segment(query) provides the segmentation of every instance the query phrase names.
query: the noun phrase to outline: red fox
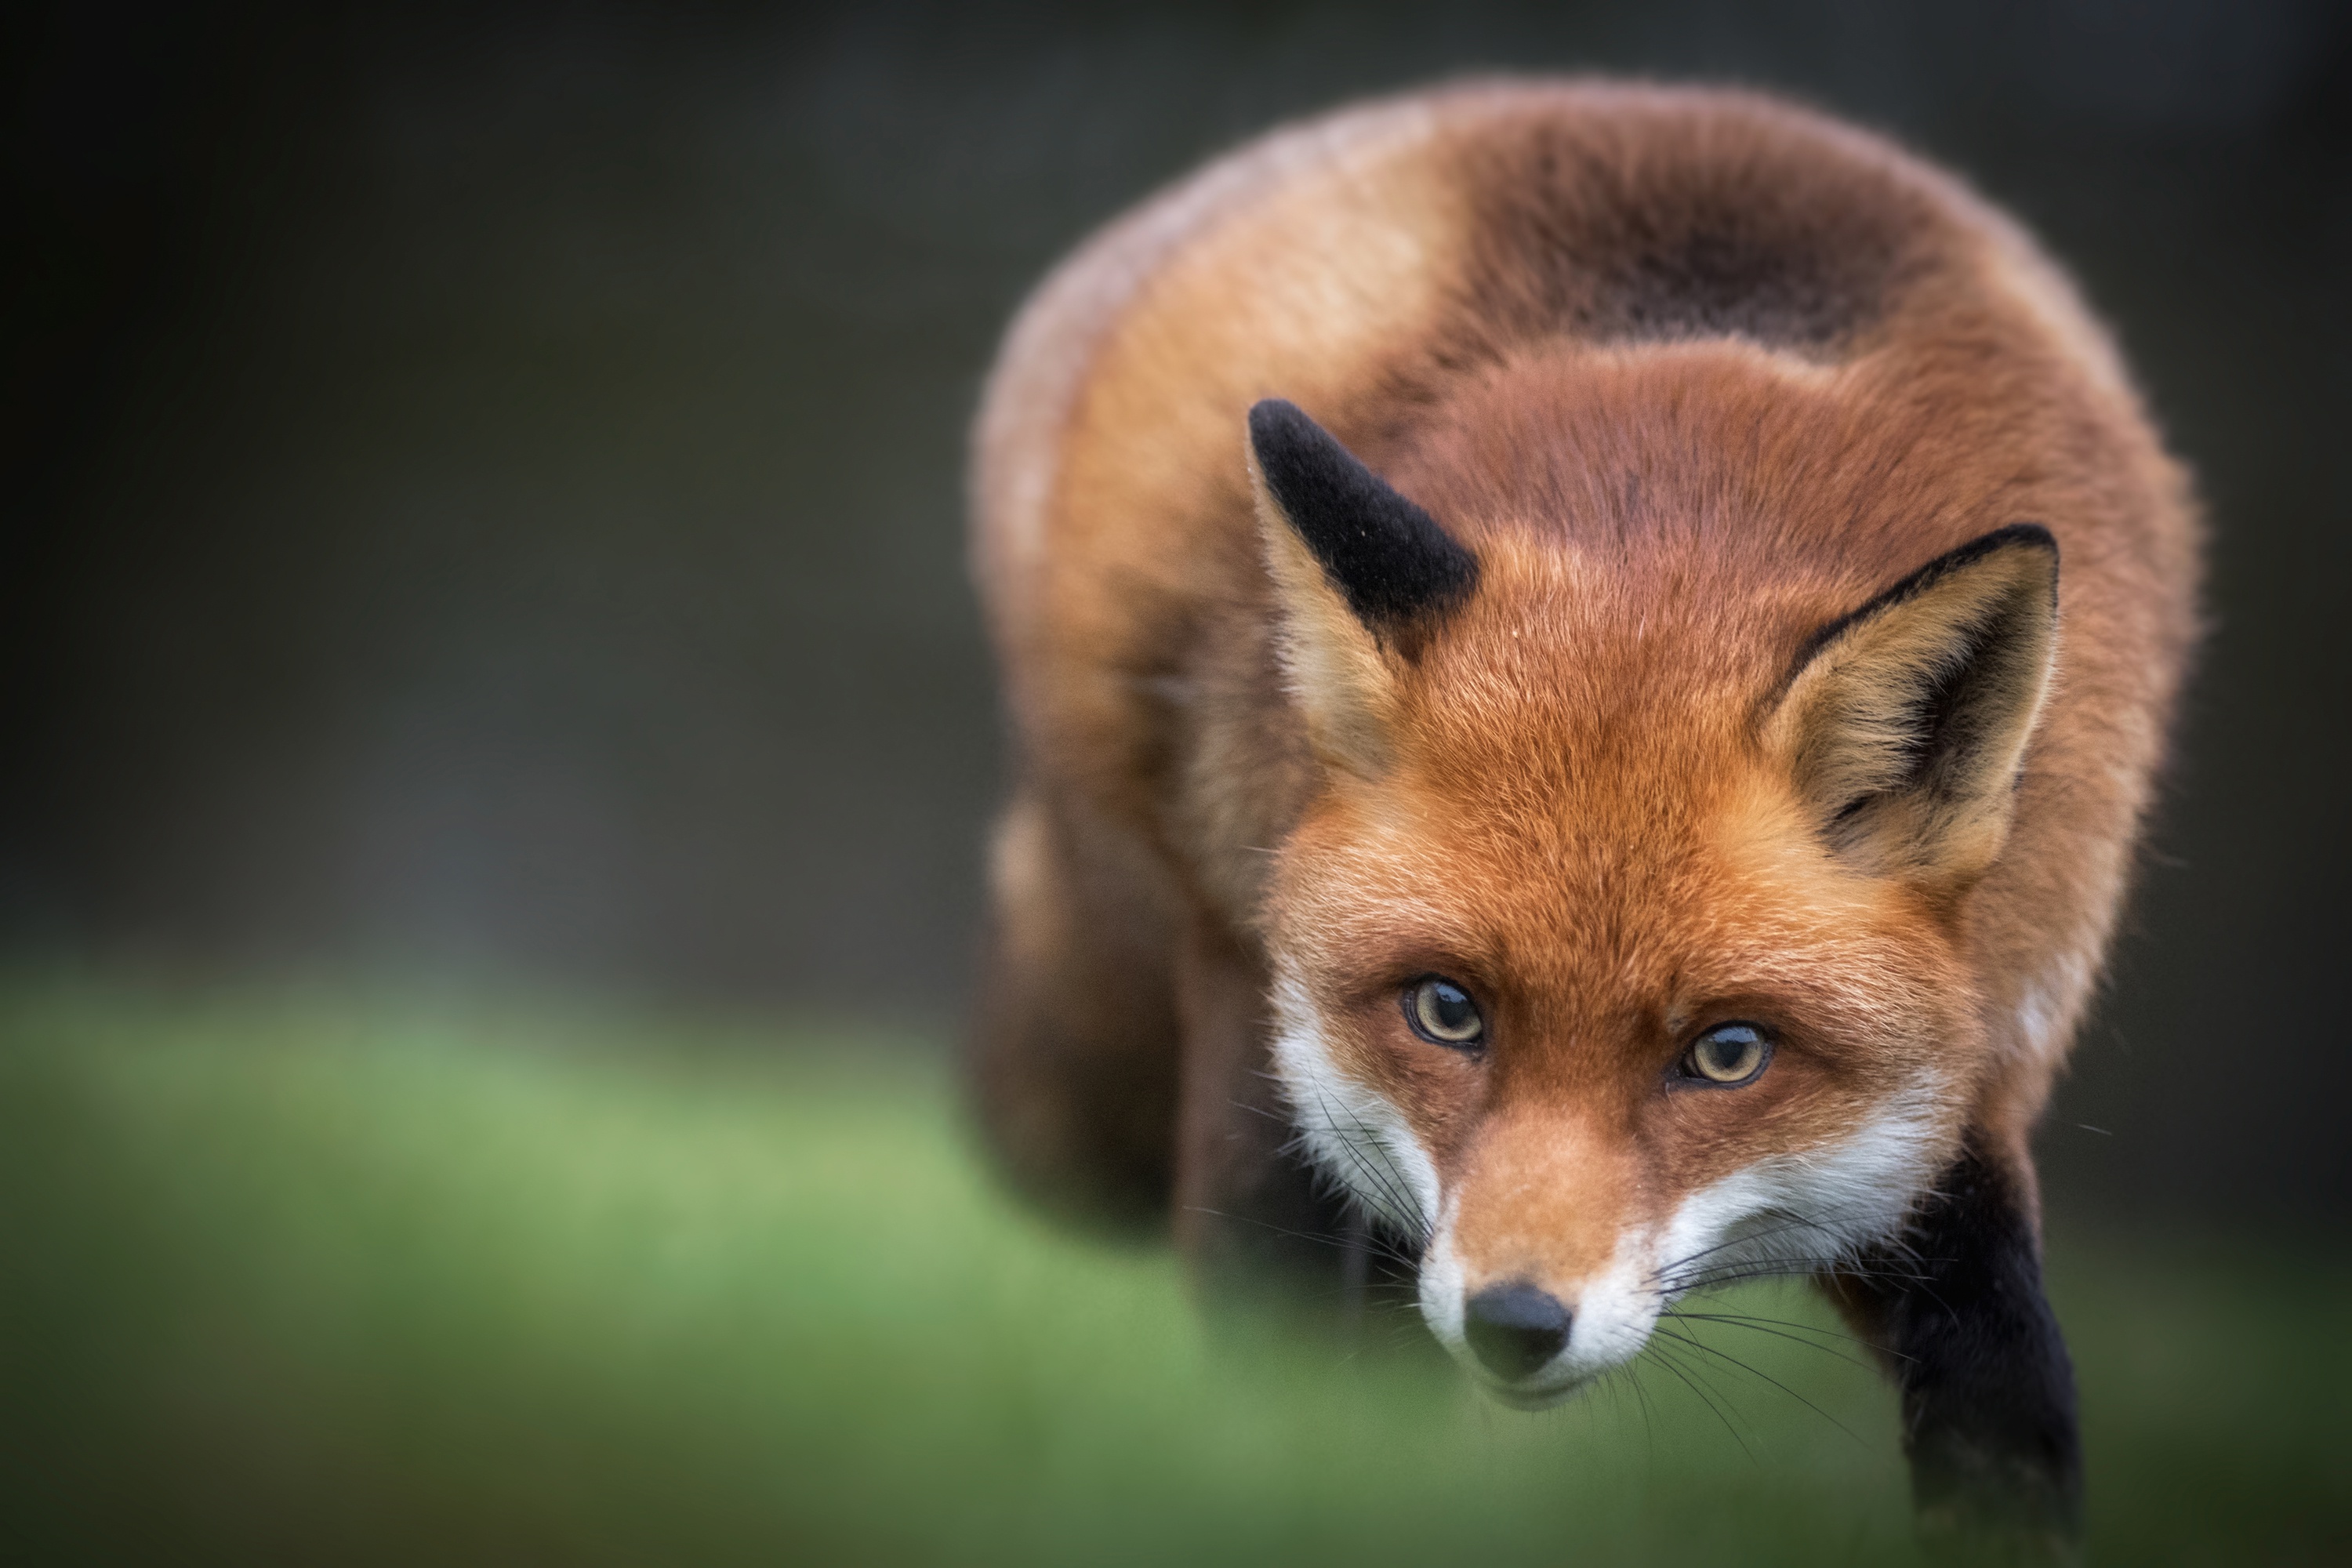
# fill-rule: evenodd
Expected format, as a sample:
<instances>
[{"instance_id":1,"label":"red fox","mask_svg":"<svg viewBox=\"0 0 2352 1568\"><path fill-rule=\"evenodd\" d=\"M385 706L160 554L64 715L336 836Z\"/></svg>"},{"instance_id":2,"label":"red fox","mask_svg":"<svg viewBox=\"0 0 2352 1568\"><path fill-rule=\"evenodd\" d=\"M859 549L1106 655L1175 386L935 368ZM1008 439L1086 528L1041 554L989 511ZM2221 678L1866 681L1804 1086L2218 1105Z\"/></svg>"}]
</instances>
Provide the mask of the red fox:
<instances>
[{"instance_id":1,"label":"red fox","mask_svg":"<svg viewBox=\"0 0 2352 1568\"><path fill-rule=\"evenodd\" d=\"M2058 1537L2072 1527L2080 1473L2071 1365L2040 1286L2039 1202L2028 1141L2099 973L2196 626L2199 516L2107 337L2024 232L1952 178L1835 120L1744 92L1542 80L1471 83L1349 110L1265 136L1112 224L1054 273L1017 317L989 383L976 433L973 552L1015 732L1016 782L993 840L992 936L971 1068L982 1120L1016 1182L1062 1208L1161 1222L1211 1277L1278 1268L1331 1228L1334 1191L1416 1264L1419 1307L1434 1336L1505 1402L1537 1407L1634 1358L1683 1292L1766 1272L1818 1277L1900 1384L1917 1501L1929 1520L1994 1521Z\"/></svg>"}]
</instances>

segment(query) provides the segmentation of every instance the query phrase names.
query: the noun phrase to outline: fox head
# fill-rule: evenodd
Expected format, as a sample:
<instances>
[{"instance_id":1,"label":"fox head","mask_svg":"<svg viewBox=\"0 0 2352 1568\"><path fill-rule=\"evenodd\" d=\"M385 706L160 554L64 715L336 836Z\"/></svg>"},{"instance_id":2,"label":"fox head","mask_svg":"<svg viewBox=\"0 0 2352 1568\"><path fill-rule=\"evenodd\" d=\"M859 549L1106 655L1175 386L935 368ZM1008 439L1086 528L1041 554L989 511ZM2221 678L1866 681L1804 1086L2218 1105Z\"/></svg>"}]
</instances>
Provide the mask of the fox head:
<instances>
[{"instance_id":1,"label":"fox head","mask_svg":"<svg viewBox=\"0 0 2352 1568\"><path fill-rule=\"evenodd\" d=\"M1640 1352L1679 1292L1753 1270L1823 1269L1899 1232L1908 1208L1958 1148L1988 1047L1963 945L1968 893L1998 857L2056 652L2056 545L2041 527L2011 524L1823 609L1822 580L1728 592L1702 560L1604 556L1540 527L1441 524L1289 403L1261 402L1249 416L1251 467L1286 679L1322 781L1276 863L1263 921L1274 978L1275 1060L1308 1152L1365 1205L1422 1247L1421 1307L1434 1333L1506 1401L1541 1405Z\"/></svg>"}]
</instances>

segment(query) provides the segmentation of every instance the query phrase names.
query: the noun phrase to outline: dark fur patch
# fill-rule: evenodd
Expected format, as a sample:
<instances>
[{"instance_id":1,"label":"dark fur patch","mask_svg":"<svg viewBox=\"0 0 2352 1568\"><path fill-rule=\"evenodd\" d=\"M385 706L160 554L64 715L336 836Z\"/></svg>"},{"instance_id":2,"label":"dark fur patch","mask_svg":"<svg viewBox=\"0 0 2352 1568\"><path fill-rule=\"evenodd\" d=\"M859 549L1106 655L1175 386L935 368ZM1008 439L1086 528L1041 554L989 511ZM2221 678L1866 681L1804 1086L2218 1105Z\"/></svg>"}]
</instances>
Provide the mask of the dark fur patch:
<instances>
[{"instance_id":1,"label":"dark fur patch","mask_svg":"<svg viewBox=\"0 0 2352 1568\"><path fill-rule=\"evenodd\" d=\"M1783 119L1728 111L1718 102L1702 117L1686 109L1631 107L1608 116L1533 119L1518 135L1486 139L1471 154L1478 166L1465 185L1476 196L1471 274L1464 299L1507 341L1562 332L1599 343L1733 337L1822 355L1882 320L1926 264L1926 204L1917 192L1851 159L1826 159L1815 138Z\"/></svg>"},{"instance_id":2,"label":"dark fur patch","mask_svg":"<svg viewBox=\"0 0 2352 1568\"><path fill-rule=\"evenodd\" d=\"M1452 607L1474 591L1478 573L1476 558L1418 506L1391 488L1294 404L1271 398L1253 406L1248 424L1256 459L1276 502L1358 618L1377 633L1391 637L1417 621Z\"/></svg>"},{"instance_id":3,"label":"dark fur patch","mask_svg":"<svg viewBox=\"0 0 2352 1568\"><path fill-rule=\"evenodd\" d=\"M1915 1214L1906 1250L1885 1258L1854 1284L1900 1384L1916 1501L1925 1520L1958 1529L2068 1539L2079 1526L2081 1468L2074 1374L2060 1330L2042 1293L2039 1250L2014 1177L1973 1142Z\"/></svg>"}]
</instances>

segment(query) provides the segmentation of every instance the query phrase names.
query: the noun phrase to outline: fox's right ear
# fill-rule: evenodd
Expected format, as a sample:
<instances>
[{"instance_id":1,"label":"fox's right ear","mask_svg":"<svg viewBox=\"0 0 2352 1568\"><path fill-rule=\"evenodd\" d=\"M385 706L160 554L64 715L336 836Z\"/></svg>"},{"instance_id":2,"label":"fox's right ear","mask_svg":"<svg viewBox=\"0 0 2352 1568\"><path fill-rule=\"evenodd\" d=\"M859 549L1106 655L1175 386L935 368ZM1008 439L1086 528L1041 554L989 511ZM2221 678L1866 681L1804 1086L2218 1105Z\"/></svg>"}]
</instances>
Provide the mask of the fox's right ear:
<instances>
[{"instance_id":1,"label":"fox's right ear","mask_svg":"<svg viewBox=\"0 0 2352 1568\"><path fill-rule=\"evenodd\" d=\"M1393 489L1295 405L1272 398L1256 404L1249 414L1250 467L1265 552L1283 615L1283 653L1291 688L1306 716L1310 744L1326 763L1370 778L1387 766L1394 682L1401 665L1413 659L1431 624L1475 588L1478 561L1418 506Z\"/></svg>"},{"instance_id":2,"label":"fox's right ear","mask_svg":"<svg viewBox=\"0 0 2352 1568\"><path fill-rule=\"evenodd\" d=\"M1953 550L1813 636L1764 729L1766 747L1784 761L1834 852L1870 871L1948 885L1963 882L1988 869L2004 842L2025 749L2052 679L2057 650L2057 547L2047 529L2017 523Z\"/></svg>"}]
</instances>

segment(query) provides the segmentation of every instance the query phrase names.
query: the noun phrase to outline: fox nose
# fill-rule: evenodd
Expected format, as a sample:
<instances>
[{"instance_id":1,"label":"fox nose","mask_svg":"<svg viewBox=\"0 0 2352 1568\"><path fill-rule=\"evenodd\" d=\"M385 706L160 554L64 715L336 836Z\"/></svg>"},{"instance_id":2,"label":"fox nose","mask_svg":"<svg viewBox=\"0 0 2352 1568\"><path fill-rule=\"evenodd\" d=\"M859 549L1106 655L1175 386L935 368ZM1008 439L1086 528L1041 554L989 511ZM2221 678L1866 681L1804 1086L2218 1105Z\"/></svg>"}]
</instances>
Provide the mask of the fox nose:
<instances>
[{"instance_id":1,"label":"fox nose","mask_svg":"<svg viewBox=\"0 0 2352 1568\"><path fill-rule=\"evenodd\" d=\"M1571 1322L1570 1310L1553 1296L1531 1284L1513 1283L1486 1289L1469 1298L1465 1305L1465 1336L1480 1363L1499 1378L1513 1382L1524 1379L1553 1360L1568 1342Z\"/></svg>"}]
</instances>

